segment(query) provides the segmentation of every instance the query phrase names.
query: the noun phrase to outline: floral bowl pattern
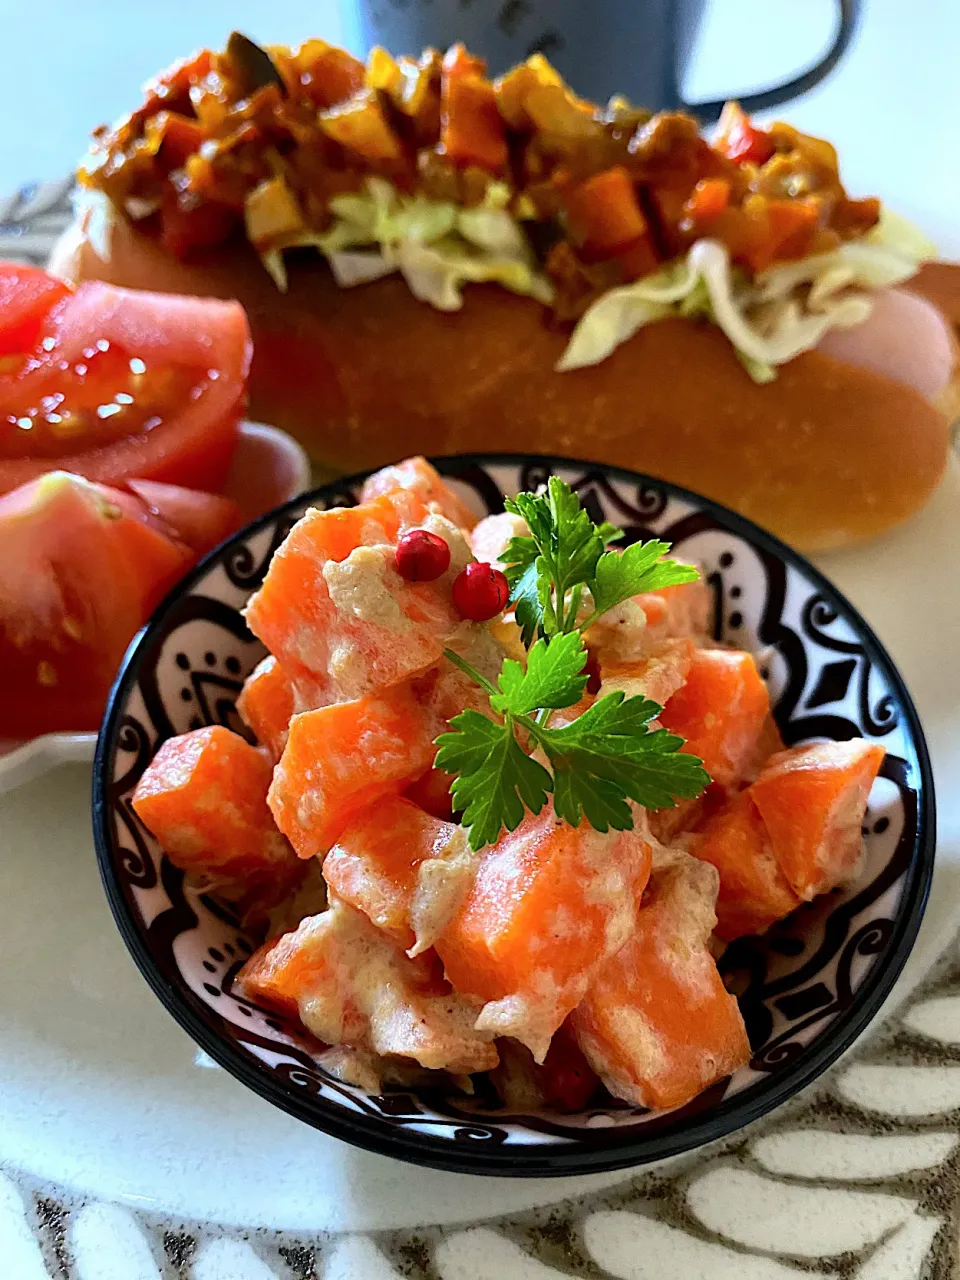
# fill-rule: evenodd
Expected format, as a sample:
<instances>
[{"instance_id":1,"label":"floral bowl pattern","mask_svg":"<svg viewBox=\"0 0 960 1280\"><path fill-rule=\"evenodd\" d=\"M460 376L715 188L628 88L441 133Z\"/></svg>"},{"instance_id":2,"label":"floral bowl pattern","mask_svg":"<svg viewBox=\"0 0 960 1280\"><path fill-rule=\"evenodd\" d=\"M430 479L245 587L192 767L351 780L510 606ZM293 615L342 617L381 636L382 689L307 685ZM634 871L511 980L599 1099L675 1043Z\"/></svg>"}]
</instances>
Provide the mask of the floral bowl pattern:
<instances>
[{"instance_id":1,"label":"floral bowl pattern","mask_svg":"<svg viewBox=\"0 0 960 1280\"><path fill-rule=\"evenodd\" d=\"M679 1110L657 1114L613 1103L578 1114L508 1114L487 1098L435 1092L367 1094L326 1074L295 1027L231 991L232 977L256 943L218 900L191 889L138 821L129 802L138 779L164 738L212 722L243 731L233 706L244 678L264 654L239 614L293 521L310 506L328 507L355 503L362 477L301 496L242 531L212 554L170 596L131 647L113 692L97 751L94 781L94 834L104 884L120 931L145 977L172 1014L213 1059L277 1106L335 1136L392 1156L459 1172L545 1176L613 1169L662 1159L727 1135L786 1100L830 1065L868 1024L892 986L916 937L932 874L935 828L932 774L916 712L892 662L858 613L810 564L749 522L704 499L659 481L595 464L536 457L476 456L436 461L478 513L500 511L504 495L535 487L555 472L572 484L593 516L623 526L628 541L657 536L703 566L715 600L714 635L757 653L785 742L870 737L886 747L886 759L872 791L864 828L866 856L856 882L797 911L762 938L740 939L725 951L720 969L739 999L754 1051L750 1064Z\"/></svg>"}]
</instances>

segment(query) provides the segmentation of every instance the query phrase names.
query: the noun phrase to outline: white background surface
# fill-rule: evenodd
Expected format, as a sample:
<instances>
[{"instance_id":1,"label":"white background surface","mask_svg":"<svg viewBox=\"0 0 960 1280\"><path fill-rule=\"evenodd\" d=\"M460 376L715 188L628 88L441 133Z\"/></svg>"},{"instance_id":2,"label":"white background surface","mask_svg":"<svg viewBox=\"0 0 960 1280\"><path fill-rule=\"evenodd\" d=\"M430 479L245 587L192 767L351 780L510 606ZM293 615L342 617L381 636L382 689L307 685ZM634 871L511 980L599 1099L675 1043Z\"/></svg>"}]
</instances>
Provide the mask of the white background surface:
<instances>
[{"instance_id":1,"label":"white background surface","mask_svg":"<svg viewBox=\"0 0 960 1280\"><path fill-rule=\"evenodd\" d=\"M84 149L90 127L129 111L139 100L139 85L163 66L200 45L221 45L234 26L263 43L295 43L314 34L338 41L344 29L339 0L166 0L161 4L111 0L50 0L43 4L20 0L0 0L0 28L4 36L0 100L0 189L5 190L39 178L53 178L70 169ZM833 76L801 101L779 110L800 127L829 137L839 146L846 181L855 194L878 194L921 223L946 251L960 257L960 168L957 135L960 118L960 5L954 0L865 0L865 16L855 48ZM835 7L833 0L711 0L686 88L692 98L710 98L780 80L815 60L829 41Z\"/></svg>"}]
</instances>

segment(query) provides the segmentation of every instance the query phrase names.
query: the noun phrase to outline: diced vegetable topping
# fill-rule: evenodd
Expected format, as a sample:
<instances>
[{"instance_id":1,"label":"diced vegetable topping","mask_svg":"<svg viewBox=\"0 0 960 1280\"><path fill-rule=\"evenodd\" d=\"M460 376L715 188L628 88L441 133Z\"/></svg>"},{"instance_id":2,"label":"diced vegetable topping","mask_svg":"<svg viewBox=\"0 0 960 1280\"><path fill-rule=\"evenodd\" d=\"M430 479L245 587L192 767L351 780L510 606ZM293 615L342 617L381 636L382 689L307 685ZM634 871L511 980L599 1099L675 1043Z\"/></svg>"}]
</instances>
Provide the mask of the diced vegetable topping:
<instances>
[{"instance_id":1,"label":"diced vegetable topping","mask_svg":"<svg viewBox=\"0 0 960 1280\"><path fill-rule=\"evenodd\" d=\"M579 98L539 53L492 82L482 61L455 44L444 57L428 49L417 62L374 48L366 65L320 40L267 52L235 32L223 53L207 52L174 68L150 90L145 104L112 129L100 129L79 176L181 258L221 243L242 226L280 288L287 287L283 251L310 245L327 256L338 282L348 287L400 270L417 298L449 311L461 307L463 283L489 281L549 304L561 322L582 321L560 367L569 370L601 359L643 325L671 314L704 316L722 327L755 377L769 378L771 368L814 344L825 329L851 322L852 311L824 310L797 285L773 322L755 279L774 266L809 261L837 267L847 246L865 246L880 217L879 201L847 196L832 146L782 123L758 129L735 102L727 105L712 143L701 138L694 118L669 110L656 115L616 98L603 109ZM689 254L707 237L732 274L723 282ZM722 318L720 293L739 316L739 326ZM847 277L838 289L846 296L866 280ZM778 337L759 355L760 339L779 329ZM901 269L912 274L918 259L909 255Z\"/></svg>"},{"instance_id":2,"label":"diced vegetable topping","mask_svg":"<svg viewBox=\"0 0 960 1280\"><path fill-rule=\"evenodd\" d=\"M584 825L575 829L563 824L548 806L538 816L528 815L518 828L484 851L478 862L475 882L459 913L435 943L453 987L484 1003L480 1026L518 1039L528 1046L536 1059L542 1062L552 1035L588 990L593 973L629 938L650 869L651 846L636 832L602 834Z\"/></svg>"}]
</instances>

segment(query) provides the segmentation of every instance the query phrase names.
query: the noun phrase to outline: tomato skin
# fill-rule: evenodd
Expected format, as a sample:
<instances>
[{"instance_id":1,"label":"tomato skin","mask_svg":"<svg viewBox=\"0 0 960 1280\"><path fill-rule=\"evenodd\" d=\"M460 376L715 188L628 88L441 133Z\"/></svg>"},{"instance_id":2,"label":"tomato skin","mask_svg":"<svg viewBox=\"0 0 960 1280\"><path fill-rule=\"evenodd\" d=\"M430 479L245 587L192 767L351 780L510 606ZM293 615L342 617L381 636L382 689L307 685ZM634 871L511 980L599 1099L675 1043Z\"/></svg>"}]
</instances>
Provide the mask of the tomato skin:
<instances>
[{"instance_id":1,"label":"tomato skin","mask_svg":"<svg viewBox=\"0 0 960 1280\"><path fill-rule=\"evenodd\" d=\"M216 492L224 484L236 445L238 428L246 403L245 386L252 346L245 314L240 304L124 289L96 282L86 282L49 312L43 331L49 350L38 350L26 371L17 378L0 378L0 414L15 413L22 403L40 403L44 395L56 390L61 361L78 362L93 343L102 338L150 366L195 369L204 389L199 397L177 405L174 414L152 430L137 432L85 450L78 446L55 458L0 458L0 495L56 467L116 487L132 476ZM217 377L202 377L211 369Z\"/></svg>"},{"instance_id":2,"label":"tomato skin","mask_svg":"<svg viewBox=\"0 0 960 1280\"><path fill-rule=\"evenodd\" d=\"M734 102L728 102L721 116L713 143L714 148L736 164L750 163L760 166L770 159L776 149L769 134L753 125L746 113Z\"/></svg>"},{"instance_id":3,"label":"tomato skin","mask_svg":"<svg viewBox=\"0 0 960 1280\"><path fill-rule=\"evenodd\" d=\"M18 739L52 731L97 729L117 667L130 640L158 602L195 560L194 552L151 525L138 498L89 483L78 477L55 471L0 499L0 739Z\"/></svg>"},{"instance_id":4,"label":"tomato skin","mask_svg":"<svg viewBox=\"0 0 960 1280\"><path fill-rule=\"evenodd\" d=\"M219 245L238 223L239 219L235 211L215 202L200 204L193 208L185 207L180 203L176 192L171 187L164 195L161 217L160 242L165 250L180 260L189 258L191 254Z\"/></svg>"},{"instance_id":5,"label":"tomato skin","mask_svg":"<svg viewBox=\"0 0 960 1280\"><path fill-rule=\"evenodd\" d=\"M242 522L241 513L237 504L229 497L151 481L129 480L126 486L144 506L147 515L164 532L188 546L198 556L205 555L238 528Z\"/></svg>"},{"instance_id":6,"label":"tomato skin","mask_svg":"<svg viewBox=\"0 0 960 1280\"><path fill-rule=\"evenodd\" d=\"M65 283L49 275L38 267L0 262L0 356L23 353L31 350L37 342L45 318L55 304L70 294L71 290Z\"/></svg>"}]
</instances>

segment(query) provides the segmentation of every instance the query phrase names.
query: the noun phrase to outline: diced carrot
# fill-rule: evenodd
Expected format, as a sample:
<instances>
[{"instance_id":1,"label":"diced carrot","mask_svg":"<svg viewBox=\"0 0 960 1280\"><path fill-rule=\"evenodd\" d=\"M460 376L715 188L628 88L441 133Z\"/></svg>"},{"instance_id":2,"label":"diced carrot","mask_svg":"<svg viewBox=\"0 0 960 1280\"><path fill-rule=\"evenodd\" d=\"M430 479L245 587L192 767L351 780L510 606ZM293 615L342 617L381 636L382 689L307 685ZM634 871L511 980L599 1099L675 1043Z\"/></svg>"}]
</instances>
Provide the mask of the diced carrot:
<instances>
[{"instance_id":1,"label":"diced carrot","mask_svg":"<svg viewBox=\"0 0 960 1280\"><path fill-rule=\"evenodd\" d=\"M730 182L721 178L699 180L685 205L685 210L690 218L696 223L710 222L717 217L728 207L730 196Z\"/></svg>"},{"instance_id":2,"label":"diced carrot","mask_svg":"<svg viewBox=\"0 0 960 1280\"><path fill-rule=\"evenodd\" d=\"M286 748L274 772L268 800L276 821L302 859L327 852L348 824L383 797L396 795L431 764L434 756L434 724L406 686L398 685L376 696L335 704L292 717Z\"/></svg>"},{"instance_id":3,"label":"diced carrot","mask_svg":"<svg viewBox=\"0 0 960 1280\"><path fill-rule=\"evenodd\" d=\"M237 701L237 711L243 721L253 732L274 763L278 761L286 744L289 723L294 711L294 694L289 680L276 658L271 655L261 661L246 680Z\"/></svg>"},{"instance_id":4,"label":"diced carrot","mask_svg":"<svg viewBox=\"0 0 960 1280\"><path fill-rule=\"evenodd\" d=\"M504 123L499 113L493 84L473 65L474 59L452 58L449 53L444 61L441 83L441 133L438 151L454 164L462 166L474 165L493 173L500 173L507 167L508 151Z\"/></svg>"},{"instance_id":5,"label":"diced carrot","mask_svg":"<svg viewBox=\"0 0 960 1280\"><path fill-rule=\"evenodd\" d=\"M443 57L442 68L447 75L468 75L483 76L486 72L486 63L484 59L476 55L471 55L462 42L457 42L449 47Z\"/></svg>"},{"instance_id":6,"label":"diced carrot","mask_svg":"<svg viewBox=\"0 0 960 1280\"><path fill-rule=\"evenodd\" d=\"M793 200L769 200L766 207L771 229L772 236L778 249L799 232L809 232L819 224L820 210L817 204L800 199Z\"/></svg>"},{"instance_id":7,"label":"diced carrot","mask_svg":"<svg viewBox=\"0 0 960 1280\"><path fill-rule=\"evenodd\" d=\"M770 709L768 693L752 656L740 650L700 649L695 652L686 681L667 703L660 718L663 727L686 739L685 750L700 757L714 781L727 788L741 781L754 755Z\"/></svg>"},{"instance_id":8,"label":"diced carrot","mask_svg":"<svg viewBox=\"0 0 960 1280\"><path fill-rule=\"evenodd\" d=\"M762 208L767 230L766 236L748 253L743 255L755 272L760 272L776 260L790 259L803 256L807 253L811 238L819 226L820 212L816 203L800 200L766 200Z\"/></svg>"},{"instance_id":9,"label":"diced carrot","mask_svg":"<svg viewBox=\"0 0 960 1280\"><path fill-rule=\"evenodd\" d=\"M694 658L695 649L693 640L689 637L662 641L646 657L634 662L605 661L603 650L599 650L599 666L601 681L600 696L619 690L623 692L625 697L642 696L664 706L685 682Z\"/></svg>"},{"instance_id":10,"label":"diced carrot","mask_svg":"<svg viewBox=\"0 0 960 1280\"><path fill-rule=\"evenodd\" d=\"M329 561L342 562L359 546L375 543L388 543L396 539L401 527L401 517L396 505L383 496L352 508L337 508L327 511L311 509L297 522L273 556L261 587L251 598L243 612L249 626L273 654L280 658L307 706L320 706L332 699L328 674L329 654L328 631L334 611L322 570Z\"/></svg>"},{"instance_id":11,"label":"diced carrot","mask_svg":"<svg viewBox=\"0 0 960 1280\"><path fill-rule=\"evenodd\" d=\"M797 747L772 756L749 791L765 823L774 854L787 881L801 898L808 900L847 881L856 873L862 849L861 828L870 790L884 757L884 747L858 738L847 742L831 742Z\"/></svg>"},{"instance_id":12,"label":"diced carrot","mask_svg":"<svg viewBox=\"0 0 960 1280\"><path fill-rule=\"evenodd\" d=\"M365 77L365 65L345 51L319 41L312 41L306 46L301 46L300 71L299 80L311 101L320 108L327 109L347 100L363 88ZM307 52L311 55L307 61L304 56ZM314 53L313 45L319 46Z\"/></svg>"},{"instance_id":13,"label":"diced carrot","mask_svg":"<svg viewBox=\"0 0 960 1280\"><path fill-rule=\"evenodd\" d=\"M709 1086L748 1062L751 1050L735 997L726 992L707 944L714 922L715 873L704 864L685 856L654 874L632 938L595 975L588 994L570 1019L580 1045L594 1070L614 1095L641 1107L672 1108L681 1106Z\"/></svg>"},{"instance_id":14,"label":"diced carrot","mask_svg":"<svg viewBox=\"0 0 960 1280\"><path fill-rule=\"evenodd\" d=\"M763 933L771 924L792 912L802 902L785 877L773 852L764 822L748 790L739 794L703 825L690 844L690 853L715 866L720 876L720 885L716 908L718 937L727 942L741 936Z\"/></svg>"},{"instance_id":15,"label":"diced carrot","mask_svg":"<svg viewBox=\"0 0 960 1280\"><path fill-rule=\"evenodd\" d=\"M133 799L135 811L177 867L221 881L263 876L286 878L296 876L296 863L291 850L273 822L266 801L272 768L259 750L221 725L212 725L164 741L138 783Z\"/></svg>"},{"instance_id":16,"label":"diced carrot","mask_svg":"<svg viewBox=\"0 0 960 1280\"><path fill-rule=\"evenodd\" d=\"M574 238L591 254L599 256L613 256L647 236L648 226L640 207L633 178L623 166L616 165L567 190L564 197L569 228Z\"/></svg>"},{"instance_id":17,"label":"diced carrot","mask_svg":"<svg viewBox=\"0 0 960 1280\"><path fill-rule=\"evenodd\" d=\"M493 82L500 114L512 129L519 131L529 130L532 122L527 107L527 101L531 93L546 86L569 94L561 77L541 53L535 53L524 62L512 68Z\"/></svg>"},{"instance_id":18,"label":"diced carrot","mask_svg":"<svg viewBox=\"0 0 960 1280\"><path fill-rule=\"evenodd\" d=\"M308 919L264 953L256 953L238 975L238 987L248 998L261 999L290 1013L296 1007L304 1026L322 1041L332 1045L351 1045L380 1054L411 1058L426 1068L468 1073L492 1069L499 1059L491 1035L474 1030L476 1009L451 991L443 980L433 953L410 959L360 913L334 897L328 911Z\"/></svg>"},{"instance_id":19,"label":"diced carrot","mask_svg":"<svg viewBox=\"0 0 960 1280\"><path fill-rule=\"evenodd\" d=\"M308 989L311 980L318 967L312 960L310 950L302 945L302 936L299 925L297 930L282 935L279 939L270 939L257 949L244 964L234 980L238 991L248 999L267 1004L294 1018L299 1018L298 993ZM307 925L318 917L309 917L300 923Z\"/></svg>"},{"instance_id":20,"label":"diced carrot","mask_svg":"<svg viewBox=\"0 0 960 1280\"><path fill-rule=\"evenodd\" d=\"M367 86L379 92L386 93L395 99L401 95L404 78L401 68L397 61L387 50L380 46L374 46L368 53L364 80Z\"/></svg>"},{"instance_id":21,"label":"diced carrot","mask_svg":"<svg viewBox=\"0 0 960 1280\"><path fill-rule=\"evenodd\" d=\"M459 831L458 827L434 818L409 801L399 798L387 798L360 816L345 829L323 862L323 875L328 885L342 899L363 913L405 950L414 946L415 936L410 921L420 864L426 859L441 855Z\"/></svg>"},{"instance_id":22,"label":"diced carrot","mask_svg":"<svg viewBox=\"0 0 960 1280\"><path fill-rule=\"evenodd\" d=\"M301 705L313 709L338 699L359 697L393 684L438 662L447 639L463 624L452 602L450 580L470 556L462 536L446 522L453 558L449 572L435 582L409 583L397 572L393 545L401 528L409 523L403 513L416 511L419 519L434 520L414 493L403 490L377 497L355 508L308 512L294 527L274 556L262 585L243 611L250 627L278 659L292 682Z\"/></svg>"},{"instance_id":23,"label":"diced carrot","mask_svg":"<svg viewBox=\"0 0 960 1280\"><path fill-rule=\"evenodd\" d=\"M424 516L431 505L435 505L439 512L459 528L472 529L477 522L477 517L466 505L426 459L421 456L414 456L400 463L379 470L365 481L361 493L361 502L367 502L379 497L401 494L410 495L421 508Z\"/></svg>"},{"instance_id":24,"label":"diced carrot","mask_svg":"<svg viewBox=\"0 0 960 1280\"><path fill-rule=\"evenodd\" d=\"M593 972L629 937L650 868L651 848L637 831L602 834L585 825L575 829L559 821L548 805L538 816L528 815L516 830L481 852L474 881L460 909L435 944L455 990L487 1004L476 1025L523 1041L541 1063L554 1033L585 993Z\"/></svg>"}]
</instances>

